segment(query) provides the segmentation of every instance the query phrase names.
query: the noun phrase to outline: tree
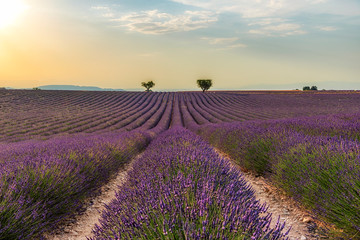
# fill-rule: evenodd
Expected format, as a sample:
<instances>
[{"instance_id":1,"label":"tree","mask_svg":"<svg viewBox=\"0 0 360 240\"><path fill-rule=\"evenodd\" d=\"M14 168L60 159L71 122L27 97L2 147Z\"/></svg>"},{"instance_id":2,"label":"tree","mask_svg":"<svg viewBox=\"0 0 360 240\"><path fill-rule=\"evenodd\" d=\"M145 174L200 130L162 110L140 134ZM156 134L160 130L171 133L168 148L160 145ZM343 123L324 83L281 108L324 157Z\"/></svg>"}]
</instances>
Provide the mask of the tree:
<instances>
[{"instance_id":1,"label":"tree","mask_svg":"<svg viewBox=\"0 0 360 240\"><path fill-rule=\"evenodd\" d=\"M212 85L212 80L210 79L201 79L197 80L197 82L198 88L199 86L202 90L204 92L209 89L210 89L210 88Z\"/></svg>"},{"instance_id":2,"label":"tree","mask_svg":"<svg viewBox=\"0 0 360 240\"><path fill-rule=\"evenodd\" d=\"M306 91L312 89L308 86L304 86L303 89L303 91Z\"/></svg>"},{"instance_id":3,"label":"tree","mask_svg":"<svg viewBox=\"0 0 360 240\"><path fill-rule=\"evenodd\" d=\"M311 90L317 91L318 90L317 86L313 86L312 85Z\"/></svg>"},{"instance_id":4,"label":"tree","mask_svg":"<svg viewBox=\"0 0 360 240\"><path fill-rule=\"evenodd\" d=\"M151 90L150 89L155 86L155 83L153 81L149 81L147 82L142 82L141 85L146 88L146 92L150 92Z\"/></svg>"}]
</instances>

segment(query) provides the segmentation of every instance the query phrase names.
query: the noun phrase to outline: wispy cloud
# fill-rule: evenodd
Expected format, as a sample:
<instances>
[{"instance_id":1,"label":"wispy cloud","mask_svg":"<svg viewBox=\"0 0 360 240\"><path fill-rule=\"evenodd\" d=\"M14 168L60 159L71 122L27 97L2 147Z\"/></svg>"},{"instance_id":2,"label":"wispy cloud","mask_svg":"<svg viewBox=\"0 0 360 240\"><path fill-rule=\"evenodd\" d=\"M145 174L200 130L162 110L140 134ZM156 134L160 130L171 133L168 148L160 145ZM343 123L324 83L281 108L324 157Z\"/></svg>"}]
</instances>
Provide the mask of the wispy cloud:
<instances>
[{"instance_id":1,"label":"wispy cloud","mask_svg":"<svg viewBox=\"0 0 360 240\"><path fill-rule=\"evenodd\" d=\"M283 37L295 35L302 35L308 33L304 30L302 30L302 26L300 24L292 23L285 23L287 22L277 24L273 24L273 23L278 22L283 22L279 20L277 21L265 21L260 24L254 24L257 25L261 25L261 27L256 29L253 29L249 30L249 33L252 34L268 36L281 36ZM255 25L253 24L248 24L251 25Z\"/></svg>"},{"instance_id":2,"label":"wispy cloud","mask_svg":"<svg viewBox=\"0 0 360 240\"><path fill-rule=\"evenodd\" d=\"M190 31L202 28L208 27L211 23L215 22L219 19L216 14L209 11L186 11L181 14L175 15L168 13L164 12L160 12L158 9L145 11L133 12L117 17L116 18L116 14L109 12L111 14L108 15L109 21L119 23L118 27L126 27L128 30L145 34L164 34L168 33ZM98 7L93 9L95 9L107 12L108 9L105 7Z\"/></svg>"},{"instance_id":3,"label":"wispy cloud","mask_svg":"<svg viewBox=\"0 0 360 240\"><path fill-rule=\"evenodd\" d=\"M236 42L236 41L240 39L236 37L230 38L214 38L204 37L201 39L208 41L208 43L212 45L223 44L228 44Z\"/></svg>"},{"instance_id":4,"label":"wispy cloud","mask_svg":"<svg viewBox=\"0 0 360 240\"><path fill-rule=\"evenodd\" d=\"M360 5L358 1L350 0L335 1L327 0L173 0L171 1L184 4L218 12L232 12L241 14L245 18L270 17L285 17L292 14L296 14L300 12L307 12L323 14L330 14L352 16L359 16L360 12Z\"/></svg>"},{"instance_id":5,"label":"wispy cloud","mask_svg":"<svg viewBox=\"0 0 360 240\"><path fill-rule=\"evenodd\" d=\"M172 0L172 1L201 8L205 10L216 12L218 14L229 12L239 14L243 19L247 21L249 26L265 26L259 28L253 27L247 32L254 34L260 34L266 36L284 36L304 34L307 32L300 27L300 26L295 23L289 23L291 19L296 19L297 23L301 22L301 18L293 18L295 17L302 16L307 14L323 16L355 16L360 17L360 2L353 0L344 0L340 1L326 0ZM326 26L318 29L322 31L334 31L336 28Z\"/></svg>"},{"instance_id":6,"label":"wispy cloud","mask_svg":"<svg viewBox=\"0 0 360 240\"><path fill-rule=\"evenodd\" d=\"M107 6L93 6L92 9L97 10L103 10L108 11L111 9Z\"/></svg>"},{"instance_id":7,"label":"wispy cloud","mask_svg":"<svg viewBox=\"0 0 360 240\"><path fill-rule=\"evenodd\" d=\"M246 44L238 43L237 44L233 44L226 47L231 49L234 48L245 48L248 46Z\"/></svg>"},{"instance_id":8,"label":"wispy cloud","mask_svg":"<svg viewBox=\"0 0 360 240\"><path fill-rule=\"evenodd\" d=\"M318 26L317 28L321 30L322 31L331 32L329 31L334 31L339 30L335 27L331 26Z\"/></svg>"},{"instance_id":9,"label":"wispy cloud","mask_svg":"<svg viewBox=\"0 0 360 240\"><path fill-rule=\"evenodd\" d=\"M203 37L202 40L206 40L210 45L215 45L218 47L217 50L227 50L237 48L246 48L247 46L248 45L239 42L239 38L235 37L229 38L219 38Z\"/></svg>"},{"instance_id":10,"label":"wispy cloud","mask_svg":"<svg viewBox=\"0 0 360 240\"><path fill-rule=\"evenodd\" d=\"M237 1L231 0L171 0L177 2L184 4L198 7L219 12L232 12L239 13L245 18L272 17L281 16L286 15L292 12L314 8L315 5L319 5L326 4L327 0L235 0Z\"/></svg>"},{"instance_id":11,"label":"wispy cloud","mask_svg":"<svg viewBox=\"0 0 360 240\"><path fill-rule=\"evenodd\" d=\"M102 17L108 18L112 18L114 17L114 13L113 13L111 8L107 6L94 6L90 9L100 12Z\"/></svg>"},{"instance_id":12,"label":"wispy cloud","mask_svg":"<svg viewBox=\"0 0 360 240\"><path fill-rule=\"evenodd\" d=\"M280 23L285 22L286 22L286 19L280 18L259 18L261 19L257 19L252 21L247 25L251 26L258 25L263 26L267 25Z\"/></svg>"}]
</instances>

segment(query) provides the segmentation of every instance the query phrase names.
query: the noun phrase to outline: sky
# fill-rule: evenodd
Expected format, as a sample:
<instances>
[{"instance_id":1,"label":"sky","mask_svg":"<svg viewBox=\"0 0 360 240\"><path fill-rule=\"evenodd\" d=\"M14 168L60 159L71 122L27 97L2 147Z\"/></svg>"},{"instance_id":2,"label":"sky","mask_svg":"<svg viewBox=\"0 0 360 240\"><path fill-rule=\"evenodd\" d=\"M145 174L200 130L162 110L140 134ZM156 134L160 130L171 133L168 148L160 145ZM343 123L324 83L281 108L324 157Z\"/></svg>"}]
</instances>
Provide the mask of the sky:
<instances>
[{"instance_id":1,"label":"sky","mask_svg":"<svg viewBox=\"0 0 360 240\"><path fill-rule=\"evenodd\" d=\"M29 88L44 85L66 85L95 86L106 88L137 89L143 81L153 80L156 84L154 90L179 89L196 89L196 79L213 79L213 89L290 89L301 88L305 85L315 85L320 89L360 89L360 0L354 0L94 0L0 0L0 87Z\"/></svg>"}]
</instances>

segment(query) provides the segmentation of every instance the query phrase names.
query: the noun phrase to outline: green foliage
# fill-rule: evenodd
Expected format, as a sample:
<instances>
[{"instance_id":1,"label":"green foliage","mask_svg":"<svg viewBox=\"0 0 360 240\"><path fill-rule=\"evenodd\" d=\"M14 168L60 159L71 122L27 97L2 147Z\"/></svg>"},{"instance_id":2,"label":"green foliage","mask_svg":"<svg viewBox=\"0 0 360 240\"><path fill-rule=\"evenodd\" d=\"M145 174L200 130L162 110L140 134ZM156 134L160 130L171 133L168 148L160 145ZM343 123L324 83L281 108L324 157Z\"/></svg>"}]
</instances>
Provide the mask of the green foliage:
<instances>
[{"instance_id":1,"label":"green foliage","mask_svg":"<svg viewBox=\"0 0 360 240\"><path fill-rule=\"evenodd\" d=\"M142 82L141 85L146 88L146 92L150 92L151 90L150 89L155 86L155 83L153 81L149 81L147 82Z\"/></svg>"},{"instance_id":2,"label":"green foliage","mask_svg":"<svg viewBox=\"0 0 360 240\"><path fill-rule=\"evenodd\" d=\"M307 91L311 90L316 91L318 90L317 86L312 86L310 89L310 86L304 86L303 89L303 91Z\"/></svg>"},{"instance_id":3,"label":"green foliage","mask_svg":"<svg viewBox=\"0 0 360 240\"><path fill-rule=\"evenodd\" d=\"M275 149L276 144L279 144L279 139L283 136L280 132L278 136L269 136L265 133L260 133L253 135L245 129L241 131L226 132L219 130L215 130L210 134L203 132L198 133L203 136L212 144L227 154L233 159L246 171L251 171L259 175L263 175L267 173L271 172L271 155Z\"/></svg>"},{"instance_id":4,"label":"green foliage","mask_svg":"<svg viewBox=\"0 0 360 240\"><path fill-rule=\"evenodd\" d=\"M202 90L204 92L209 89L210 89L210 88L212 85L212 80L210 79L198 79L197 82L198 88L199 86Z\"/></svg>"},{"instance_id":5,"label":"green foliage","mask_svg":"<svg viewBox=\"0 0 360 240\"><path fill-rule=\"evenodd\" d=\"M275 183L304 204L304 205L318 213L321 213L322 217L333 223L338 227L350 232L354 231L353 226L360 225L360 200L359 196L360 188L359 169L354 168L352 173L347 171L348 166L358 166L358 162L359 149L353 149L353 151L345 152L341 151L341 146L336 146L332 144L327 144L323 146L315 146L305 143L301 143L296 146L288 150L285 154L280 156L277 160L277 164L273 167L274 171L272 179Z\"/></svg>"},{"instance_id":6,"label":"green foliage","mask_svg":"<svg viewBox=\"0 0 360 240\"><path fill-rule=\"evenodd\" d=\"M230 125L219 127L212 126L199 129L198 133L237 162L242 169L251 171L257 174L262 175L312 212L321 220L332 224L336 227L329 233L333 237L343 237L341 239L360 239L359 231L360 221L360 164L359 160L360 148L357 142L343 138L335 137L339 135L345 135L332 129L328 132L325 127L321 129L313 128L304 130L306 126L297 125L292 122L290 127L285 125L271 126L253 124L249 126L235 127ZM351 139L357 139L351 135L347 135ZM314 129L319 130L315 134Z\"/></svg>"},{"instance_id":7,"label":"green foliage","mask_svg":"<svg viewBox=\"0 0 360 240\"><path fill-rule=\"evenodd\" d=\"M268 138L259 138L249 143L249 145L246 152L244 156L244 167L249 170L253 171L259 175L263 175L267 172L271 172L270 160L270 154L274 149L274 141L275 140L270 137Z\"/></svg>"}]
</instances>

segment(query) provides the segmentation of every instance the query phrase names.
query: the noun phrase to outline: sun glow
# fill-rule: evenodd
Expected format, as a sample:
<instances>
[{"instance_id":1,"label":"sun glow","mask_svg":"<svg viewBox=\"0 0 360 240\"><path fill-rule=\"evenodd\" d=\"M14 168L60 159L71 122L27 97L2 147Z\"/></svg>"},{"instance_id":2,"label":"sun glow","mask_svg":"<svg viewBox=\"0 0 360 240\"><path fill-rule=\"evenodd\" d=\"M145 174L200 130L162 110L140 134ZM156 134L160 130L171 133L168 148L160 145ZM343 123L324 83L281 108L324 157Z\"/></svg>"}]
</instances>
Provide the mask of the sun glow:
<instances>
[{"instance_id":1,"label":"sun glow","mask_svg":"<svg viewBox=\"0 0 360 240\"><path fill-rule=\"evenodd\" d=\"M22 0L0 0L0 29L4 28L14 23L16 20L28 7Z\"/></svg>"}]
</instances>

